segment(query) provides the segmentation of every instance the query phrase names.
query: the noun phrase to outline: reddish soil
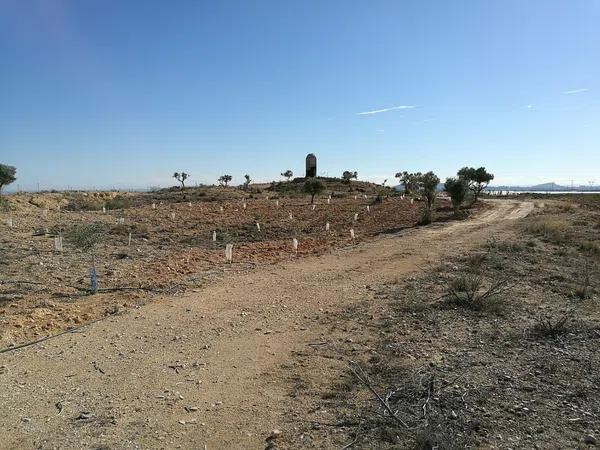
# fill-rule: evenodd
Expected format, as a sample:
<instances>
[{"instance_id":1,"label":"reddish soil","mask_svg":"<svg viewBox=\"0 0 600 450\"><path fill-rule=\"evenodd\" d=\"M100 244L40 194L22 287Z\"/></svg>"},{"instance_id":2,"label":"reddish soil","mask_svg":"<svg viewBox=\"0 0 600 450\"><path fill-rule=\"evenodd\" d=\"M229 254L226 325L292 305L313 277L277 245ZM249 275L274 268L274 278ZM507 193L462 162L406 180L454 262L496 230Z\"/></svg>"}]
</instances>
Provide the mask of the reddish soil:
<instances>
[{"instance_id":1,"label":"reddish soil","mask_svg":"<svg viewBox=\"0 0 600 450\"><path fill-rule=\"evenodd\" d=\"M266 193L252 199L240 190L207 190L210 195L198 196L198 190L153 197L149 194L129 195L133 207L105 212L76 210L73 195L51 194L21 194L10 198L11 210L0 211L0 242L2 255L0 262L0 342L3 347L46 336L112 313L124 307L136 307L146 303L157 295L173 294L200 287L208 282L222 277L225 271L244 271L257 266L325 252L331 249L354 245L380 234L415 226L422 213L424 203L393 196L375 204L373 194L368 199L360 192L334 196L328 205L326 197L318 199L314 211L306 198L266 198ZM107 232L96 250L96 257L100 291L94 295L86 294L90 256L75 249L69 241L69 232L78 224L101 222ZM114 193L91 193L77 196L78 205L99 208L102 202L116 198ZM448 203L441 199L434 220L443 221L453 218ZM233 264L226 264L224 254L225 243L234 243ZM65 235L63 252L54 251L54 238L60 231ZM292 243L294 236L299 240L298 254L294 254ZM350 228L355 230L355 241L350 238ZM213 230L217 232L217 242L212 241ZM330 223L330 232L325 231L326 222ZM10 218L14 224L11 228L6 224ZM128 245L129 232L132 236L132 245ZM153 198L157 208L152 207Z\"/></svg>"}]
</instances>

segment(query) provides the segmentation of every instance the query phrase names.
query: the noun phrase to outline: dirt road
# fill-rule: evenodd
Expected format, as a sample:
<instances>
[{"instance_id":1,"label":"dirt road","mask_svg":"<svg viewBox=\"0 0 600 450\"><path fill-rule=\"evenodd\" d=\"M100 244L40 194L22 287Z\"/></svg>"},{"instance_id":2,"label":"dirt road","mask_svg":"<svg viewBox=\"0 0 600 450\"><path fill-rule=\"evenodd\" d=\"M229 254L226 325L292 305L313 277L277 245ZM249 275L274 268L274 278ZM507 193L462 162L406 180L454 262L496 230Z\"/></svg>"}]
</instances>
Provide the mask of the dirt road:
<instances>
[{"instance_id":1,"label":"dirt road","mask_svg":"<svg viewBox=\"0 0 600 450\"><path fill-rule=\"evenodd\" d=\"M420 265L474 246L507 229L512 220L526 216L533 208L533 204L507 200L494 202L494 207L472 220L409 230L396 235L381 236L373 241L318 257L309 257L283 264L262 267L247 273L232 273L200 290L181 297L163 299L143 308L130 311L40 344L0 355L0 448L7 448L264 448L266 438L273 429L281 429L283 437L292 426L289 413L295 409L294 398L289 395L290 383L287 365L294 350L310 351L310 344L322 339L327 330L319 327L319 315L336 313L338 309L370 296L368 286L417 273Z\"/></svg>"}]
</instances>

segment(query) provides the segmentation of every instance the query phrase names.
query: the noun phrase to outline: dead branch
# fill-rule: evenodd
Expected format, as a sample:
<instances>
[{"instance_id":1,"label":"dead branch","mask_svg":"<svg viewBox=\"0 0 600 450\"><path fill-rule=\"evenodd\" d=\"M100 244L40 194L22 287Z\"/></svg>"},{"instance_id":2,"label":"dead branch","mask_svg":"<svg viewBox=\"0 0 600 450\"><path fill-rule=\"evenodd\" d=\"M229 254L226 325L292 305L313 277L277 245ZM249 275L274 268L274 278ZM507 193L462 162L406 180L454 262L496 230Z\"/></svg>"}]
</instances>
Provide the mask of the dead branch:
<instances>
[{"instance_id":1,"label":"dead branch","mask_svg":"<svg viewBox=\"0 0 600 450\"><path fill-rule=\"evenodd\" d=\"M374 388L369 382L367 376L361 368L357 364L356 366L358 370L362 373L362 376L358 374L357 370L351 365L348 366L356 378L362 383L374 394L377 399L381 404L388 412L390 416L384 416L386 417L390 417L403 426L407 429L412 429L400 418L396 415L390 407L388 403L380 396Z\"/></svg>"},{"instance_id":2,"label":"dead branch","mask_svg":"<svg viewBox=\"0 0 600 450\"><path fill-rule=\"evenodd\" d=\"M359 434L356 430L354 433L354 440L347 444L340 448L342 449L339 450L345 450L351 447L357 442Z\"/></svg>"}]
</instances>

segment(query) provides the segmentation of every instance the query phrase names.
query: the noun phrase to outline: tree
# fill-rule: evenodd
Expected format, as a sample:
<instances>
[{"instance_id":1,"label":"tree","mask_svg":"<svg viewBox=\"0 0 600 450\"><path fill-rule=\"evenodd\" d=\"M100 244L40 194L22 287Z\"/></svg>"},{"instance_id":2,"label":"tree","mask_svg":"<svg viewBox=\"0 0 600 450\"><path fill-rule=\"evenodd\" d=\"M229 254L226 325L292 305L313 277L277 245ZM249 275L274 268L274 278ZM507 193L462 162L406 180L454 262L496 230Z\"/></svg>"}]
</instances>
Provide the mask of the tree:
<instances>
[{"instance_id":1,"label":"tree","mask_svg":"<svg viewBox=\"0 0 600 450\"><path fill-rule=\"evenodd\" d=\"M455 214L459 214L459 209L466 197L469 189L468 183L465 179L458 177L460 178L447 178L444 187L445 192L447 192L450 197L454 210Z\"/></svg>"},{"instance_id":2,"label":"tree","mask_svg":"<svg viewBox=\"0 0 600 450\"><path fill-rule=\"evenodd\" d=\"M232 180L232 176L230 175L224 174L226 175L222 175L218 180L219 184L222 186L227 187L229 182Z\"/></svg>"},{"instance_id":3,"label":"tree","mask_svg":"<svg viewBox=\"0 0 600 450\"><path fill-rule=\"evenodd\" d=\"M247 190L251 181L251 178L249 174L246 174L244 175L245 181L243 185L243 189L246 190Z\"/></svg>"},{"instance_id":4,"label":"tree","mask_svg":"<svg viewBox=\"0 0 600 450\"><path fill-rule=\"evenodd\" d=\"M473 193L473 201L470 203L473 204L477 201L480 194L489 184L494 179L494 175L486 171L485 167L480 167L476 169L472 167L464 167L457 172L458 177L464 180L468 183L469 190Z\"/></svg>"},{"instance_id":5,"label":"tree","mask_svg":"<svg viewBox=\"0 0 600 450\"><path fill-rule=\"evenodd\" d=\"M412 173L405 171L396 173L395 177L399 179L400 183L403 185L405 194L409 195L413 193L418 189L419 181L422 175L420 172Z\"/></svg>"},{"instance_id":6,"label":"tree","mask_svg":"<svg viewBox=\"0 0 600 450\"><path fill-rule=\"evenodd\" d=\"M8 185L16 181L16 168L12 166L0 164L0 193L1 195L2 188L6 185Z\"/></svg>"},{"instance_id":7,"label":"tree","mask_svg":"<svg viewBox=\"0 0 600 450\"><path fill-rule=\"evenodd\" d=\"M95 260L95 249L97 245L102 239L105 232L104 225L96 221L95 223L79 225L70 232L68 236L68 241L77 248L91 257L92 266L90 270L90 281L91 291L95 293L98 289L97 282L97 278Z\"/></svg>"},{"instance_id":8,"label":"tree","mask_svg":"<svg viewBox=\"0 0 600 450\"><path fill-rule=\"evenodd\" d=\"M281 172L281 176L285 177L287 179L288 183L293 176L293 174L292 170L289 169L282 173Z\"/></svg>"},{"instance_id":9,"label":"tree","mask_svg":"<svg viewBox=\"0 0 600 450\"><path fill-rule=\"evenodd\" d=\"M348 171L344 171L342 175L343 182L347 184L349 184L350 183L352 179L357 179L357 173L355 170L354 172Z\"/></svg>"},{"instance_id":10,"label":"tree","mask_svg":"<svg viewBox=\"0 0 600 450\"><path fill-rule=\"evenodd\" d=\"M180 172L176 172L173 174L173 178L177 179L181 184L181 189L183 190L185 187L185 181L188 177L189 179L189 174L188 174L184 172L178 173Z\"/></svg>"},{"instance_id":11,"label":"tree","mask_svg":"<svg viewBox=\"0 0 600 450\"><path fill-rule=\"evenodd\" d=\"M319 194L323 192L326 188L325 184L321 180L314 178L309 178L304 184L303 188L304 192L311 195L311 204L315 203L314 202L314 197Z\"/></svg>"},{"instance_id":12,"label":"tree","mask_svg":"<svg viewBox=\"0 0 600 450\"><path fill-rule=\"evenodd\" d=\"M425 174L421 175L418 182L420 186L423 191L423 194L427 201L428 208L431 208L435 202L437 187L440 182L440 178L431 171Z\"/></svg>"}]
</instances>

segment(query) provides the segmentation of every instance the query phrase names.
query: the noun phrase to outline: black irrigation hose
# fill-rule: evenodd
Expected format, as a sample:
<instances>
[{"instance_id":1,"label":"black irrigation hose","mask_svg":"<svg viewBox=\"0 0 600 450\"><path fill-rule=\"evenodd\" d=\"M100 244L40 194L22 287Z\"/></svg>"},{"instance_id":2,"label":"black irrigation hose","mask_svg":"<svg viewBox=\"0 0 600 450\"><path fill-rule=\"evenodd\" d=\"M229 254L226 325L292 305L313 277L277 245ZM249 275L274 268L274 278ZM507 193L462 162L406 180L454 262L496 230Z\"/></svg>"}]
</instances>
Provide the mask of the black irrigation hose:
<instances>
[{"instance_id":1,"label":"black irrigation hose","mask_svg":"<svg viewBox=\"0 0 600 450\"><path fill-rule=\"evenodd\" d=\"M20 349L40 343L60 336L65 334L74 332L83 328L111 317L115 316L118 313L113 313L108 315L92 321L77 327L70 328L54 335L47 336L43 338L37 340L11 347L0 350L0 354Z\"/></svg>"}]
</instances>

